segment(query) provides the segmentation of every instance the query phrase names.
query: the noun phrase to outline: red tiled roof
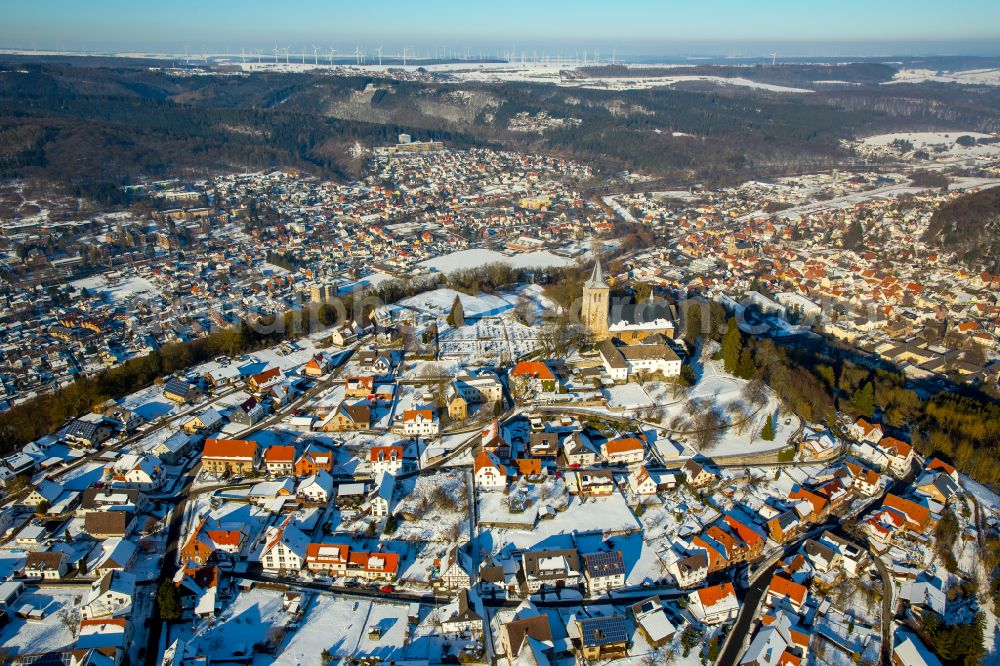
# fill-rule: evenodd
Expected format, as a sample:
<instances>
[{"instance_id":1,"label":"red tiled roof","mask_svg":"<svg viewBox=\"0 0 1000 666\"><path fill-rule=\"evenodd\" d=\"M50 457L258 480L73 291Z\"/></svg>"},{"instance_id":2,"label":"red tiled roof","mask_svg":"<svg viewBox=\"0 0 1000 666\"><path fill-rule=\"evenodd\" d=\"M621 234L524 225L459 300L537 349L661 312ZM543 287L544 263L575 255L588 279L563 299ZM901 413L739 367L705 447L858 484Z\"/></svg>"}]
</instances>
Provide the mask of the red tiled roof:
<instances>
[{"instance_id":1,"label":"red tiled roof","mask_svg":"<svg viewBox=\"0 0 1000 666\"><path fill-rule=\"evenodd\" d=\"M257 443L251 440L234 440L210 438L206 440L202 457L212 459L242 459L251 460L256 456L257 448Z\"/></svg>"}]
</instances>

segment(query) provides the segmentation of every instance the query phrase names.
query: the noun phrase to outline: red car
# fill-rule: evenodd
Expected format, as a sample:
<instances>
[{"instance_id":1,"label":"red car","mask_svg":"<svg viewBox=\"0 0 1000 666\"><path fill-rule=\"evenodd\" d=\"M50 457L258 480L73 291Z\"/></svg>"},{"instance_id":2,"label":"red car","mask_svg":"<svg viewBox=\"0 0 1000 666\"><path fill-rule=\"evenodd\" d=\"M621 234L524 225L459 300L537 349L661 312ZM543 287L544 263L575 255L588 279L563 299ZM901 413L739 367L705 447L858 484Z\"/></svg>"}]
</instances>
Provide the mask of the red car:
<instances>
[{"instance_id":1,"label":"red car","mask_svg":"<svg viewBox=\"0 0 1000 666\"><path fill-rule=\"evenodd\" d=\"M394 586L390 584L386 584L381 587L380 590L381 593L387 593L385 594L391 593L395 591L395 587Z\"/></svg>"}]
</instances>

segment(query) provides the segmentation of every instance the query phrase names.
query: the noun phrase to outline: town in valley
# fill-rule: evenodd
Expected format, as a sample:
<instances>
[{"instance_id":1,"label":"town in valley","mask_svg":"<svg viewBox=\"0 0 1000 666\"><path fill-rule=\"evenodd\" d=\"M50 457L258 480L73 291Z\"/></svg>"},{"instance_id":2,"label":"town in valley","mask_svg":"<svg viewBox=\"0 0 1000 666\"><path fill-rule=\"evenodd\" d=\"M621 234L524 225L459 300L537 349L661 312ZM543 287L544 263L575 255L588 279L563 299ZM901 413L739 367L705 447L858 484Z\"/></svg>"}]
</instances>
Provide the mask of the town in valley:
<instances>
[{"instance_id":1,"label":"town in valley","mask_svg":"<svg viewBox=\"0 0 1000 666\"><path fill-rule=\"evenodd\" d=\"M551 666L586 664L765 666L1000 664L1000 62L997 58L810 60L767 52L755 59L630 60L624 48L552 54L529 50L421 49L290 47L144 53L29 49L11 41L0 64L0 663L73 665L349 664ZM77 104L144 129L115 144L93 144L110 171L92 179L58 172L92 138ZM737 123L749 142L709 164L724 124ZM835 108L844 130L808 129L801 103L820 121ZM170 159L149 153L153 135Z\"/></svg>"}]
</instances>

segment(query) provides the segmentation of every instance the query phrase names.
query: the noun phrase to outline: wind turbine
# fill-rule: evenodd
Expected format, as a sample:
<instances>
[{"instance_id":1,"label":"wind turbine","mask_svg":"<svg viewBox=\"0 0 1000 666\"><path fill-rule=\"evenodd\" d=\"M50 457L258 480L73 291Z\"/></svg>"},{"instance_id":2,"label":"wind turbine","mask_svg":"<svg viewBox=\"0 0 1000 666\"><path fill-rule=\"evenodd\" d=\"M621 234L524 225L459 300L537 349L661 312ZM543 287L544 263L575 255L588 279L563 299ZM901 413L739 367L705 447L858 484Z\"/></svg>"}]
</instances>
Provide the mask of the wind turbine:
<instances>
[{"instance_id":1,"label":"wind turbine","mask_svg":"<svg viewBox=\"0 0 1000 666\"><path fill-rule=\"evenodd\" d=\"M290 47L286 46L284 49L285 53L286 62L286 66L290 64L289 57L289 51Z\"/></svg>"},{"instance_id":2,"label":"wind turbine","mask_svg":"<svg viewBox=\"0 0 1000 666\"><path fill-rule=\"evenodd\" d=\"M775 66L776 64L776 60L777 52L774 52L771 54L772 58L772 66Z\"/></svg>"},{"instance_id":3,"label":"wind turbine","mask_svg":"<svg viewBox=\"0 0 1000 666\"><path fill-rule=\"evenodd\" d=\"M279 50L277 46L277 44L273 50L275 64L277 64L279 60L278 61L279 55Z\"/></svg>"},{"instance_id":4,"label":"wind turbine","mask_svg":"<svg viewBox=\"0 0 1000 666\"><path fill-rule=\"evenodd\" d=\"M335 56L337 50L331 47L330 48L330 62L331 68L334 64Z\"/></svg>"},{"instance_id":5,"label":"wind turbine","mask_svg":"<svg viewBox=\"0 0 1000 666\"><path fill-rule=\"evenodd\" d=\"M318 65L318 50L316 45L313 45L314 55L314 65Z\"/></svg>"},{"instance_id":6,"label":"wind turbine","mask_svg":"<svg viewBox=\"0 0 1000 666\"><path fill-rule=\"evenodd\" d=\"M379 61L379 65L381 68L382 64L382 56L383 46L379 46L376 50L378 54Z\"/></svg>"}]
</instances>

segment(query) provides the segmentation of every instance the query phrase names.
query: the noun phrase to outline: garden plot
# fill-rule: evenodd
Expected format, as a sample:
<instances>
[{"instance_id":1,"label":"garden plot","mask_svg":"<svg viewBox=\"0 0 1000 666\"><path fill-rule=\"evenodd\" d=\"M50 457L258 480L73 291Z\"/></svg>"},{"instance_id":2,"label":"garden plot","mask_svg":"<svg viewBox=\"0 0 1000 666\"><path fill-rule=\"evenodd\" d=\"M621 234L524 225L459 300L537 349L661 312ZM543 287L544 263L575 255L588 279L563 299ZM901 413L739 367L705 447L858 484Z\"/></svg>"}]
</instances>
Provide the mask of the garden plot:
<instances>
[{"instance_id":1,"label":"garden plot","mask_svg":"<svg viewBox=\"0 0 1000 666\"><path fill-rule=\"evenodd\" d=\"M283 633L283 628L293 617L283 609L282 593L270 590L253 589L239 593L232 603L220 614L218 621L210 625L206 625L191 639L189 651L208 656L213 662L232 660L252 653L253 644L271 639L278 639ZM268 658L257 663L267 663L272 659Z\"/></svg>"},{"instance_id":2,"label":"garden plot","mask_svg":"<svg viewBox=\"0 0 1000 666\"><path fill-rule=\"evenodd\" d=\"M76 624L70 615L86 593L88 588L84 586L55 589L35 590L23 594L15 603L17 608L27 605L44 612L46 616L40 621L27 621L11 613L10 622L0 630L0 648L6 653L28 654L56 651L74 644Z\"/></svg>"},{"instance_id":3,"label":"garden plot","mask_svg":"<svg viewBox=\"0 0 1000 666\"><path fill-rule=\"evenodd\" d=\"M323 595L316 599L307 611L301 627L288 638L281 652L272 662L277 665L298 666L320 665L326 663L324 653L336 658L353 658L374 657L386 662L391 659L400 660L405 656L408 618L408 606L346 599ZM378 639L368 632L374 628L378 628Z\"/></svg>"},{"instance_id":4,"label":"garden plot","mask_svg":"<svg viewBox=\"0 0 1000 666\"><path fill-rule=\"evenodd\" d=\"M494 542L494 550L499 550L509 543L526 550L548 539L571 534L615 534L637 532L641 527L622 495L617 492L607 497L589 498L560 494L558 488L545 490L548 481L541 487L544 495L528 494L532 504L520 513L510 511L510 501L516 501L515 491L511 493L515 500L510 500L499 493L480 493L480 523L486 526L492 526L491 534ZM539 516L539 509L544 506L554 510L551 518L538 518L534 525L528 524ZM559 488L564 483L558 479Z\"/></svg>"},{"instance_id":5,"label":"garden plot","mask_svg":"<svg viewBox=\"0 0 1000 666\"><path fill-rule=\"evenodd\" d=\"M167 415L175 415L186 408L162 396L162 387L155 384L142 390L126 396L120 403L120 407L134 412L147 421L152 421Z\"/></svg>"},{"instance_id":6,"label":"garden plot","mask_svg":"<svg viewBox=\"0 0 1000 666\"><path fill-rule=\"evenodd\" d=\"M428 542L455 542L468 531L469 500L464 469L411 478L402 482L401 497L394 512L399 518L398 528L392 535L398 539Z\"/></svg>"},{"instance_id":7,"label":"garden plot","mask_svg":"<svg viewBox=\"0 0 1000 666\"><path fill-rule=\"evenodd\" d=\"M881 649L881 633L879 625L869 625L832 607L825 615L817 615L813 626L815 637L811 645L816 655L826 663L837 664L866 663L878 663ZM860 662L852 660L854 653L860 653L861 658Z\"/></svg>"}]
</instances>

